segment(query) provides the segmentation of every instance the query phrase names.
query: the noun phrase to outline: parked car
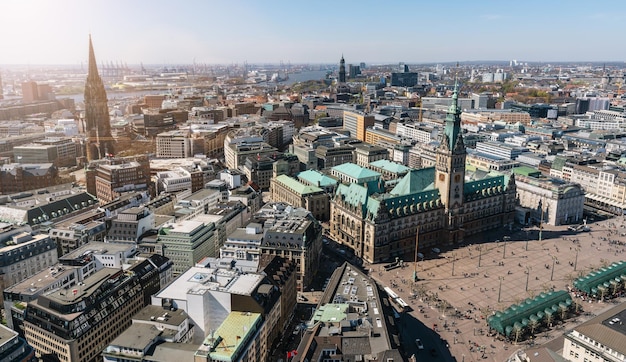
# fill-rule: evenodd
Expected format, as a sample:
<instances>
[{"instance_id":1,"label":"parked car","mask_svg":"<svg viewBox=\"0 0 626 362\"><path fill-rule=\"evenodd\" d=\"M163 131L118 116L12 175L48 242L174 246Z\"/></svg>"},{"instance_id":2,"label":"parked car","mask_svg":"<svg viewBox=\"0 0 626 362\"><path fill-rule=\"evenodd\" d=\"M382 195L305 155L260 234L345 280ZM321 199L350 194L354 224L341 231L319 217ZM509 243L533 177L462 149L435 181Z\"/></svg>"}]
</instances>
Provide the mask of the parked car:
<instances>
[{"instance_id":1,"label":"parked car","mask_svg":"<svg viewBox=\"0 0 626 362\"><path fill-rule=\"evenodd\" d=\"M419 350L423 350L424 348L424 346L421 340L421 338L420 340L419 338L415 340L415 343L418 349Z\"/></svg>"}]
</instances>

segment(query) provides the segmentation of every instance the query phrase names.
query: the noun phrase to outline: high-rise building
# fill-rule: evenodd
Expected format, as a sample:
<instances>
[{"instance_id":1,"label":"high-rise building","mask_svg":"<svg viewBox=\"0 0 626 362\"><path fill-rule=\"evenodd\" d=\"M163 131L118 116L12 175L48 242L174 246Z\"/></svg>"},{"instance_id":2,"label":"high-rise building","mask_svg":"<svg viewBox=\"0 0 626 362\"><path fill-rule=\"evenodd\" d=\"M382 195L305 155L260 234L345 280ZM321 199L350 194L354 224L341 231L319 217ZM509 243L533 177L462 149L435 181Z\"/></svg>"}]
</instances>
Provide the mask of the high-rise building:
<instances>
[{"instance_id":1,"label":"high-rise building","mask_svg":"<svg viewBox=\"0 0 626 362\"><path fill-rule=\"evenodd\" d=\"M346 81L346 76L345 61L343 55L340 61L339 76L339 83L345 83Z\"/></svg>"},{"instance_id":2,"label":"high-rise building","mask_svg":"<svg viewBox=\"0 0 626 362\"><path fill-rule=\"evenodd\" d=\"M113 140L111 133L110 121L107 96L101 77L99 75L91 38L91 35L89 38L89 66L84 95L85 111L85 130L88 138L87 151L87 158L89 161L102 158L108 154L114 153Z\"/></svg>"}]
</instances>

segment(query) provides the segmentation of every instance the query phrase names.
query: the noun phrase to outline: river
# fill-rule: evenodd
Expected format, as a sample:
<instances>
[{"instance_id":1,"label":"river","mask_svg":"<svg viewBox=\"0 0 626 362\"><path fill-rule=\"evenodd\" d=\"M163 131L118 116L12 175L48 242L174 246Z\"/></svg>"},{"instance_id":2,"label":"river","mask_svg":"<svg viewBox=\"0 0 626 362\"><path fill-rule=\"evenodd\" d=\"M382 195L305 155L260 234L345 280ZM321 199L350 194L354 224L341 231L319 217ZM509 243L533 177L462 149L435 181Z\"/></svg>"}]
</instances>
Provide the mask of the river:
<instances>
[{"instance_id":1,"label":"river","mask_svg":"<svg viewBox=\"0 0 626 362\"><path fill-rule=\"evenodd\" d=\"M312 80L322 80L326 78L327 70L309 70L295 73L288 73L289 77L286 81L280 82L277 84L289 86L299 82L302 82ZM164 94L169 93L169 90L164 89L162 90L141 90L124 92L107 90L107 97L109 101L126 98L137 98L145 96L143 95ZM56 99L71 98L78 104L84 102L84 94L80 93L81 94L60 94L56 95ZM259 83L268 85L273 83L268 82L266 83Z\"/></svg>"}]
</instances>

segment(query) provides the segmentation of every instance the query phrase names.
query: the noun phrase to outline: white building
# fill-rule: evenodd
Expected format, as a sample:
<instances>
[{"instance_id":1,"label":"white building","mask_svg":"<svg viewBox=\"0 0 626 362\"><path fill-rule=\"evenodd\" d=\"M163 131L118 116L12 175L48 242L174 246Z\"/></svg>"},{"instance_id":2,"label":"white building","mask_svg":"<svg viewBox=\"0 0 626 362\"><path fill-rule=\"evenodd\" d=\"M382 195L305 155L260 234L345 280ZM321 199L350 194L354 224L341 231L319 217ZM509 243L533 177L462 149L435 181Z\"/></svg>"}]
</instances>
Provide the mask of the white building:
<instances>
[{"instance_id":1,"label":"white building","mask_svg":"<svg viewBox=\"0 0 626 362\"><path fill-rule=\"evenodd\" d=\"M191 173L183 168L178 168L180 169L169 171L165 171L157 172L156 177L157 193L163 192L170 193L177 192L183 190L191 190L192 185L191 182Z\"/></svg>"},{"instance_id":2,"label":"white building","mask_svg":"<svg viewBox=\"0 0 626 362\"><path fill-rule=\"evenodd\" d=\"M514 169L517 194L521 206L530 210L529 219L523 222L534 221L539 221L543 219L543 223L555 226L574 223L581 223L583 216L583 208L585 200L585 192L578 184L561 182L554 179L541 176L540 172L528 167L522 167Z\"/></svg>"},{"instance_id":3,"label":"white building","mask_svg":"<svg viewBox=\"0 0 626 362\"><path fill-rule=\"evenodd\" d=\"M231 258L241 260L258 261L261 253L261 246L264 236L264 231L262 225L255 223L250 223L244 228L239 228L229 235L228 236L224 244L220 249L220 258Z\"/></svg>"},{"instance_id":4,"label":"white building","mask_svg":"<svg viewBox=\"0 0 626 362\"><path fill-rule=\"evenodd\" d=\"M583 323L564 335L563 348L562 356L571 362L592 362L596 361L611 362L623 362L626 358L626 328L624 324L626 320L626 302L603 313Z\"/></svg>"}]
</instances>

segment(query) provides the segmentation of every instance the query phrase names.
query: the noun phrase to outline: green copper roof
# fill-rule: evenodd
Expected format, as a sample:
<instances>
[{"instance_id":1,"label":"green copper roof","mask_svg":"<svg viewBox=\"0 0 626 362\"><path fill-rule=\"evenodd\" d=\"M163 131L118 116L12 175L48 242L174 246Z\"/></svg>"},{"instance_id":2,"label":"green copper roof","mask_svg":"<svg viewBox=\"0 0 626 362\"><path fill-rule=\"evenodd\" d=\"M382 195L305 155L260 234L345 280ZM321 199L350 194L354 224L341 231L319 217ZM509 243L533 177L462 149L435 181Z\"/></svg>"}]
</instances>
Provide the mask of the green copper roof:
<instances>
[{"instance_id":1,"label":"green copper roof","mask_svg":"<svg viewBox=\"0 0 626 362\"><path fill-rule=\"evenodd\" d=\"M382 169L389 172L398 174L406 172L410 170L410 168L398 163L392 162L386 159L382 159L370 163L371 165Z\"/></svg>"},{"instance_id":2,"label":"green copper roof","mask_svg":"<svg viewBox=\"0 0 626 362\"><path fill-rule=\"evenodd\" d=\"M553 169L558 170L562 170L563 166L566 164L567 160L565 157L557 156L556 156L553 161L551 167Z\"/></svg>"},{"instance_id":3,"label":"green copper roof","mask_svg":"<svg viewBox=\"0 0 626 362\"><path fill-rule=\"evenodd\" d=\"M521 167L516 167L511 170L512 173L519 174L519 175L535 177L541 175L540 171L534 168L526 166L519 166Z\"/></svg>"},{"instance_id":4,"label":"green copper roof","mask_svg":"<svg viewBox=\"0 0 626 362\"><path fill-rule=\"evenodd\" d=\"M313 193L323 192L322 189L315 186L306 185L286 175L280 175L276 177L276 181L283 184L297 193L301 195L305 195Z\"/></svg>"},{"instance_id":5,"label":"green copper roof","mask_svg":"<svg viewBox=\"0 0 626 362\"><path fill-rule=\"evenodd\" d=\"M366 214L366 210L368 207L368 203L372 201L371 195L377 193L384 193L384 188L379 182L369 182L364 185L353 183L349 185L339 184L336 191L336 195L342 195L347 203L354 206L358 206L360 203L363 214Z\"/></svg>"},{"instance_id":6,"label":"green copper roof","mask_svg":"<svg viewBox=\"0 0 626 362\"><path fill-rule=\"evenodd\" d=\"M318 307L313 316L313 323L320 322L339 322L346 319L349 307L349 304L340 304L328 303L328 304Z\"/></svg>"},{"instance_id":7,"label":"green copper roof","mask_svg":"<svg viewBox=\"0 0 626 362\"><path fill-rule=\"evenodd\" d=\"M333 186L337 185L338 181L318 171L314 170L308 170L306 171L300 172L297 176L298 179L303 180L320 187Z\"/></svg>"},{"instance_id":8,"label":"green copper roof","mask_svg":"<svg viewBox=\"0 0 626 362\"><path fill-rule=\"evenodd\" d=\"M458 107L458 86L459 85L455 84L455 88L452 97L452 101L450 106L447 112L445 123L444 134L447 136L449 144L449 149L453 150L458 137L461 132L461 118L460 120L461 111Z\"/></svg>"},{"instance_id":9,"label":"green copper roof","mask_svg":"<svg viewBox=\"0 0 626 362\"><path fill-rule=\"evenodd\" d=\"M390 194L395 195L407 195L423 191L433 187L433 183L435 176L435 168L433 167L414 170L412 170L405 175L395 187L391 190Z\"/></svg>"},{"instance_id":10,"label":"green copper roof","mask_svg":"<svg viewBox=\"0 0 626 362\"><path fill-rule=\"evenodd\" d=\"M332 169L344 174L349 175L357 179L357 182L364 182L361 180L369 180L370 178L381 177L380 173L367 169L352 163L346 163L333 167Z\"/></svg>"},{"instance_id":11,"label":"green copper roof","mask_svg":"<svg viewBox=\"0 0 626 362\"><path fill-rule=\"evenodd\" d=\"M495 187L502 186L502 190L506 187L504 174L499 176L487 177L479 180L467 182L464 185L464 192L467 196L467 194L473 194L482 193L482 191Z\"/></svg>"}]
</instances>

